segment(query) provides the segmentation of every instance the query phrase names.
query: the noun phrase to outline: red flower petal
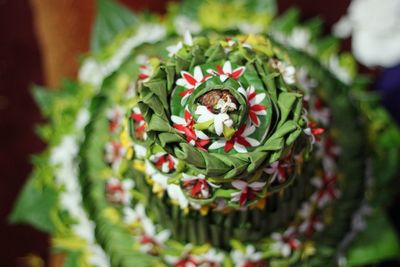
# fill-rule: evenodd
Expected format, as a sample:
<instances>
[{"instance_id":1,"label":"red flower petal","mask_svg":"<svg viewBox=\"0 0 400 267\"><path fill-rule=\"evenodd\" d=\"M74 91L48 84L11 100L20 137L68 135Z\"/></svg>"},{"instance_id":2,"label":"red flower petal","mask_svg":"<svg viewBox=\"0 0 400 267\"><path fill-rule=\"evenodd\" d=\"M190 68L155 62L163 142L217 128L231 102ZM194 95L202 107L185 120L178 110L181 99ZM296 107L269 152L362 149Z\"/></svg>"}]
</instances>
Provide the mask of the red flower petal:
<instances>
[{"instance_id":1,"label":"red flower petal","mask_svg":"<svg viewBox=\"0 0 400 267\"><path fill-rule=\"evenodd\" d=\"M219 74L221 75L225 73L224 72L222 68L218 63L216 66L218 73Z\"/></svg>"},{"instance_id":2,"label":"red flower petal","mask_svg":"<svg viewBox=\"0 0 400 267\"><path fill-rule=\"evenodd\" d=\"M292 239L291 238L288 242L288 244L292 250L296 250L299 246L298 242L296 240Z\"/></svg>"},{"instance_id":3,"label":"red flower petal","mask_svg":"<svg viewBox=\"0 0 400 267\"><path fill-rule=\"evenodd\" d=\"M249 110L249 115L254 124L256 124L258 127L259 123L259 120L256 114L251 110Z\"/></svg>"},{"instance_id":4,"label":"red flower petal","mask_svg":"<svg viewBox=\"0 0 400 267\"><path fill-rule=\"evenodd\" d=\"M200 139L196 141L196 145L201 146L199 147L203 147L209 143L209 140L206 140Z\"/></svg>"},{"instance_id":5,"label":"red flower petal","mask_svg":"<svg viewBox=\"0 0 400 267\"><path fill-rule=\"evenodd\" d=\"M181 124L174 124L173 127L179 131L184 132L184 131L186 127Z\"/></svg>"},{"instance_id":6,"label":"red flower petal","mask_svg":"<svg viewBox=\"0 0 400 267\"><path fill-rule=\"evenodd\" d=\"M206 81L211 75L210 74L206 74L201 81L202 83Z\"/></svg>"},{"instance_id":7,"label":"red flower petal","mask_svg":"<svg viewBox=\"0 0 400 267\"><path fill-rule=\"evenodd\" d=\"M240 208L241 207L246 203L247 199L247 189L246 189L241 193L239 201Z\"/></svg>"},{"instance_id":8,"label":"red flower petal","mask_svg":"<svg viewBox=\"0 0 400 267\"><path fill-rule=\"evenodd\" d=\"M140 121L144 120L144 116L142 114L132 113L131 116L131 118L135 120L136 121Z\"/></svg>"},{"instance_id":9,"label":"red flower petal","mask_svg":"<svg viewBox=\"0 0 400 267\"><path fill-rule=\"evenodd\" d=\"M245 70L245 67L240 67L236 69L235 69L230 76L234 79L236 80L242 75Z\"/></svg>"},{"instance_id":10,"label":"red flower petal","mask_svg":"<svg viewBox=\"0 0 400 267\"><path fill-rule=\"evenodd\" d=\"M185 120L187 123L191 123L190 122L192 118L192 116L186 109L184 113Z\"/></svg>"},{"instance_id":11,"label":"red flower petal","mask_svg":"<svg viewBox=\"0 0 400 267\"><path fill-rule=\"evenodd\" d=\"M258 104L256 104L252 106L249 108L253 111L259 111L266 110L266 106Z\"/></svg>"},{"instance_id":12,"label":"red flower petal","mask_svg":"<svg viewBox=\"0 0 400 267\"><path fill-rule=\"evenodd\" d=\"M189 143L192 140L196 140L197 137L196 137L195 133L191 130L189 128L185 127L183 130L187 137L188 138L186 138Z\"/></svg>"},{"instance_id":13,"label":"red flower petal","mask_svg":"<svg viewBox=\"0 0 400 267\"><path fill-rule=\"evenodd\" d=\"M224 151L227 152L228 152L232 149L234 145L233 138L231 140L227 141L224 147Z\"/></svg>"},{"instance_id":14,"label":"red flower petal","mask_svg":"<svg viewBox=\"0 0 400 267\"><path fill-rule=\"evenodd\" d=\"M168 161L169 165L168 163L169 170L172 170L174 168L174 164L173 159L171 155L166 156L168 157Z\"/></svg>"},{"instance_id":15,"label":"red flower petal","mask_svg":"<svg viewBox=\"0 0 400 267\"><path fill-rule=\"evenodd\" d=\"M192 196L196 196L201 190L203 183L199 180L198 180L193 188L192 187L191 194Z\"/></svg>"},{"instance_id":16,"label":"red flower petal","mask_svg":"<svg viewBox=\"0 0 400 267\"><path fill-rule=\"evenodd\" d=\"M187 72L182 72L182 75L187 82L191 85L194 86L196 85L197 81L192 75Z\"/></svg>"},{"instance_id":17,"label":"red flower petal","mask_svg":"<svg viewBox=\"0 0 400 267\"><path fill-rule=\"evenodd\" d=\"M157 161L155 165L156 165L156 167L160 169L162 166L166 161L165 157L163 156L161 157L160 157L158 161Z\"/></svg>"},{"instance_id":18,"label":"red flower petal","mask_svg":"<svg viewBox=\"0 0 400 267\"><path fill-rule=\"evenodd\" d=\"M323 133L324 131L324 129L322 128L315 128L311 130L312 134L315 135L319 135Z\"/></svg>"},{"instance_id":19,"label":"red flower petal","mask_svg":"<svg viewBox=\"0 0 400 267\"><path fill-rule=\"evenodd\" d=\"M256 92L255 91L253 92L249 95L248 96L248 102L249 102L256 96Z\"/></svg>"},{"instance_id":20,"label":"red flower petal","mask_svg":"<svg viewBox=\"0 0 400 267\"><path fill-rule=\"evenodd\" d=\"M241 136L245 129L246 125L244 124L242 125L241 126L235 133L234 136L235 137Z\"/></svg>"},{"instance_id":21,"label":"red flower petal","mask_svg":"<svg viewBox=\"0 0 400 267\"><path fill-rule=\"evenodd\" d=\"M246 139L242 137L238 137L237 139L237 143L238 143L246 147L252 146L251 145Z\"/></svg>"},{"instance_id":22,"label":"red flower petal","mask_svg":"<svg viewBox=\"0 0 400 267\"><path fill-rule=\"evenodd\" d=\"M143 125L135 129L135 130L137 133L141 133L145 131L146 125L147 124L143 124Z\"/></svg>"},{"instance_id":23,"label":"red flower petal","mask_svg":"<svg viewBox=\"0 0 400 267\"><path fill-rule=\"evenodd\" d=\"M179 96L183 96L182 97L188 94L189 94L193 93L194 89L195 88L193 88L185 90L180 93L179 92Z\"/></svg>"},{"instance_id":24,"label":"red flower petal","mask_svg":"<svg viewBox=\"0 0 400 267\"><path fill-rule=\"evenodd\" d=\"M138 78L140 79L138 80L144 80L150 77L149 76L149 75L142 73L141 73Z\"/></svg>"}]
</instances>

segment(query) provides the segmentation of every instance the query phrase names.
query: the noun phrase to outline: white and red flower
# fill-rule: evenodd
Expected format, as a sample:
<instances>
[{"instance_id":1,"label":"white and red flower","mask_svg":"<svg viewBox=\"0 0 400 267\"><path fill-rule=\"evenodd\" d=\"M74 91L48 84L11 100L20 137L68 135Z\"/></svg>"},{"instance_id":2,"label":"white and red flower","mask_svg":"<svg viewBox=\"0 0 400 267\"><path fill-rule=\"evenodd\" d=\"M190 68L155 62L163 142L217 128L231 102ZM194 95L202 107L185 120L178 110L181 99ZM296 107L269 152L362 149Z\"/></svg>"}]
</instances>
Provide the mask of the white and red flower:
<instances>
[{"instance_id":1,"label":"white and red flower","mask_svg":"<svg viewBox=\"0 0 400 267\"><path fill-rule=\"evenodd\" d=\"M155 188L157 188L159 190L167 190L168 186L168 181L169 177L165 175L155 168L154 165L147 160L145 162L145 168L146 174L150 177L153 182L153 191L156 192Z\"/></svg>"},{"instance_id":2,"label":"white and red flower","mask_svg":"<svg viewBox=\"0 0 400 267\"><path fill-rule=\"evenodd\" d=\"M328 136L325 137L320 140L322 141L317 143L317 156L321 158L322 162L323 169L325 173L331 174L335 173L336 169L336 163L341 151L340 147L333 141L333 139Z\"/></svg>"},{"instance_id":3,"label":"white and red flower","mask_svg":"<svg viewBox=\"0 0 400 267\"><path fill-rule=\"evenodd\" d=\"M317 141L320 141L320 135L324 133L324 128L318 127L317 123L312 121L307 123L308 127L307 128L303 130L306 135L310 136L311 144L313 144Z\"/></svg>"},{"instance_id":4,"label":"white and red flower","mask_svg":"<svg viewBox=\"0 0 400 267\"><path fill-rule=\"evenodd\" d=\"M219 137L223 132L224 126L228 127L232 127L233 123L232 119L230 117L227 113L220 113L216 114L210 111L206 106L200 105L196 108L195 114L199 115L198 120L197 118L197 123L205 123L211 121L212 121L215 131L215 132Z\"/></svg>"},{"instance_id":5,"label":"white and red flower","mask_svg":"<svg viewBox=\"0 0 400 267\"><path fill-rule=\"evenodd\" d=\"M225 152L229 152L232 148L236 150L237 152L242 153L247 153L247 151L246 147L252 147L257 146L261 143L259 141L253 138L249 137L250 135L254 133L255 129L255 125L249 125L243 124L234 134L231 138L230 140L222 139L220 139L214 142L210 145L209 149L218 149L223 147Z\"/></svg>"},{"instance_id":6,"label":"white and red flower","mask_svg":"<svg viewBox=\"0 0 400 267\"><path fill-rule=\"evenodd\" d=\"M194 72L193 75L190 73L185 71L181 71L181 78L179 78L176 82L176 84L185 88L186 89L179 94L182 98L181 102L182 106L186 101L189 96L194 92L194 90L211 77L212 76L208 74L204 75L199 65L194 68Z\"/></svg>"},{"instance_id":7,"label":"white and red flower","mask_svg":"<svg viewBox=\"0 0 400 267\"><path fill-rule=\"evenodd\" d=\"M187 244L183 250L182 255L180 256L165 255L165 260L170 266L177 267L196 267L200 264L196 256L192 255L192 246L191 244Z\"/></svg>"},{"instance_id":8,"label":"white and red flower","mask_svg":"<svg viewBox=\"0 0 400 267\"><path fill-rule=\"evenodd\" d=\"M139 108L138 107L134 107L132 110L132 112L130 118L134 120L134 130L135 138L139 140L146 140L147 138L147 134L146 132L147 128L147 124L145 120L143 115L141 113Z\"/></svg>"},{"instance_id":9,"label":"white and red flower","mask_svg":"<svg viewBox=\"0 0 400 267\"><path fill-rule=\"evenodd\" d=\"M341 148L337 145L331 137L327 136L327 137L322 139L320 144L321 150L321 155L318 156L325 157L329 157L335 160L337 160L337 159L341 152Z\"/></svg>"},{"instance_id":10,"label":"white and red flower","mask_svg":"<svg viewBox=\"0 0 400 267\"><path fill-rule=\"evenodd\" d=\"M240 191L232 193L231 195L232 199L230 199L234 202L238 202L241 207L242 207L249 201L253 201L256 197L255 192L260 192L263 188L265 186L266 182L256 182L248 183L244 181L240 180L235 180L231 183L233 187L240 190Z\"/></svg>"},{"instance_id":11,"label":"white and red flower","mask_svg":"<svg viewBox=\"0 0 400 267\"><path fill-rule=\"evenodd\" d=\"M153 71L151 66L149 65L140 65L139 68L139 73L138 80L144 82L148 81L150 77L151 76Z\"/></svg>"},{"instance_id":12,"label":"white and red flower","mask_svg":"<svg viewBox=\"0 0 400 267\"><path fill-rule=\"evenodd\" d=\"M301 245L300 241L296 238L296 232L294 227L290 227L283 233L273 233L272 232L271 237L275 242L273 245L273 249L278 251L282 254L281 255L285 257L289 257L293 251L299 249Z\"/></svg>"},{"instance_id":13,"label":"white and red flower","mask_svg":"<svg viewBox=\"0 0 400 267\"><path fill-rule=\"evenodd\" d=\"M283 161L275 161L268 167L264 169L264 172L272 176L269 182L271 185L274 181L278 180L279 183L282 183L286 181L288 176L287 170L288 172L289 165L287 162Z\"/></svg>"},{"instance_id":14,"label":"white and red flower","mask_svg":"<svg viewBox=\"0 0 400 267\"><path fill-rule=\"evenodd\" d=\"M142 55L138 55L135 60L136 62L139 66L139 71L138 80L142 82L145 82L149 80L151 75L153 74L153 69L150 63L149 58L147 55L141 54Z\"/></svg>"},{"instance_id":15,"label":"white and red flower","mask_svg":"<svg viewBox=\"0 0 400 267\"><path fill-rule=\"evenodd\" d=\"M129 204L132 197L130 191L134 186L134 181L129 179L124 180L122 181L114 177L112 177L106 182L105 189L107 200L112 203L117 204L122 204L127 205Z\"/></svg>"},{"instance_id":16,"label":"white and red flower","mask_svg":"<svg viewBox=\"0 0 400 267\"><path fill-rule=\"evenodd\" d=\"M303 234L310 237L311 236L316 232L317 232L321 231L324 227L324 225L321 221L319 217L319 216L314 214L303 222L299 227L299 231Z\"/></svg>"},{"instance_id":17,"label":"white and red flower","mask_svg":"<svg viewBox=\"0 0 400 267\"><path fill-rule=\"evenodd\" d=\"M160 248L164 246L164 244L169 238L171 234L171 232L170 231L166 229L157 233L154 224L149 220L151 219L146 219L142 221L142 225L143 231L139 237L138 236L138 240L141 246L140 249L143 252L148 253L152 255L157 255Z\"/></svg>"},{"instance_id":18,"label":"white and red flower","mask_svg":"<svg viewBox=\"0 0 400 267\"><path fill-rule=\"evenodd\" d=\"M176 169L178 162L176 158L169 154L165 152L159 152L154 154L149 157L149 160L153 162L156 168L165 173L168 173L173 171Z\"/></svg>"},{"instance_id":19,"label":"white and red flower","mask_svg":"<svg viewBox=\"0 0 400 267\"><path fill-rule=\"evenodd\" d=\"M204 175L200 174L196 176L188 175L184 173L183 174L182 183L184 188L185 188L190 191L189 192L192 198L209 198L210 196L211 190L209 189L220 187L208 181L207 181Z\"/></svg>"},{"instance_id":20,"label":"white and red flower","mask_svg":"<svg viewBox=\"0 0 400 267\"><path fill-rule=\"evenodd\" d=\"M106 110L106 116L109 122L109 128L110 132L115 133L117 129L121 126L122 120L124 116L124 109L120 106L115 106Z\"/></svg>"},{"instance_id":21,"label":"white and red flower","mask_svg":"<svg viewBox=\"0 0 400 267\"><path fill-rule=\"evenodd\" d=\"M326 173L325 173L320 177L315 177L311 179L311 184L315 186L317 190L311 197L311 199L317 203L318 207L322 208L323 207L339 197L340 196L340 192L337 187L337 177L334 175Z\"/></svg>"},{"instance_id":22,"label":"white and red flower","mask_svg":"<svg viewBox=\"0 0 400 267\"><path fill-rule=\"evenodd\" d=\"M219 252L214 248L210 248L207 252L199 256L197 256L197 258L199 262L199 267L219 267L223 265L224 257L224 253L220 252Z\"/></svg>"},{"instance_id":23,"label":"white and red flower","mask_svg":"<svg viewBox=\"0 0 400 267\"><path fill-rule=\"evenodd\" d=\"M181 209L185 209L188 208L189 204L189 202L186 196L179 185L173 184L168 184L167 187L167 192L169 197L175 204L179 205Z\"/></svg>"},{"instance_id":24,"label":"white and red flower","mask_svg":"<svg viewBox=\"0 0 400 267\"><path fill-rule=\"evenodd\" d=\"M185 109L184 116L184 118L183 118L176 116L171 116L171 119L173 123L173 127L180 132L184 134L185 134L186 140L188 142L192 145L199 148L200 149L205 150L205 146L209 143L209 137L201 131L199 130L194 129L194 126L195 122L193 117L187 109Z\"/></svg>"},{"instance_id":25,"label":"white and red flower","mask_svg":"<svg viewBox=\"0 0 400 267\"><path fill-rule=\"evenodd\" d=\"M237 67L236 69L232 70L232 65L230 61L226 61L222 68L218 63L216 66L217 71L210 69L207 72L213 75L221 77L220 78L221 82L223 82L227 80L229 78L231 78L235 80L238 80L241 75L243 75L245 68L244 66Z\"/></svg>"},{"instance_id":26,"label":"white and red flower","mask_svg":"<svg viewBox=\"0 0 400 267\"><path fill-rule=\"evenodd\" d=\"M123 222L128 225L136 224L137 223L141 223L142 221L147 219L146 213L145 212L145 208L143 204L139 203L137 204L136 204L134 209L131 208L127 206L123 208Z\"/></svg>"},{"instance_id":27,"label":"white and red flower","mask_svg":"<svg viewBox=\"0 0 400 267\"><path fill-rule=\"evenodd\" d=\"M264 258L262 253L260 252L256 252L255 248L251 245L247 245L245 249L245 251L238 250L234 250L231 252L231 256L233 261L237 267L263 267L267 266L267 262Z\"/></svg>"},{"instance_id":28,"label":"white and red flower","mask_svg":"<svg viewBox=\"0 0 400 267\"><path fill-rule=\"evenodd\" d=\"M226 44L224 45L224 49L225 53L227 53L231 52L233 47L236 45L236 41L233 39L228 37L226 38L225 39Z\"/></svg>"},{"instance_id":29,"label":"white and red flower","mask_svg":"<svg viewBox=\"0 0 400 267\"><path fill-rule=\"evenodd\" d=\"M330 110L324 104L324 103L321 98L317 97L310 98L312 102L310 108L310 114L312 118L320 123L325 126L329 125L331 114Z\"/></svg>"},{"instance_id":30,"label":"white and red flower","mask_svg":"<svg viewBox=\"0 0 400 267\"><path fill-rule=\"evenodd\" d=\"M237 90L246 97L247 101L247 105L249 117L251 121L255 126L259 126L260 125L260 121L258 117L259 116L268 114L266 112L267 107L265 105L261 105L261 103L265 97L266 95L265 93L261 93L257 94L255 90L254 86L250 86L246 89L245 90L242 86Z\"/></svg>"},{"instance_id":31,"label":"white and red flower","mask_svg":"<svg viewBox=\"0 0 400 267\"><path fill-rule=\"evenodd\" d=\"M298 228L299 232L309 237L313 235L316 232L321 231L324 227L324 226L319 216L316 212L315 205L312 203L308 202L304 202L298 214L303 220L299 226Z\"/></svg>"},{"instance_id":32,"label":"white and red flower","mask_svg":"<svg viewBox=\"0 0 400 267\"><path fill-rule=\"evenodd\" d=\"M105 144L105 158L106 162L110 164L113 169L119 168L118 167L127 151L126 149L120 142L116 141L111 141Z\"/></svg>"},{"instance_id":33,"label":"white and red flower","mask_svg":"<svg viewBox=\"0 0 400 267\"><path fill-rule=\"evenodd\" d=\"M313 89L317 86L317 82L312 78L310 76L308 70L304 68L300 68L296 73L296 79L299 84L303 87L304 91L305 94L303 98L305 101L309 101L309 99Z\"/></svg>"},{"instance_id":34,"label":"white and red flower","mask_svg":"<svg viewBox=\"0 0 400 267\"><path fill-rule=\"evenodd\" d=\"M271 59L270 62L271 66L280 72L285 82L290 85L295 83L296 79L296 69L291 65L285 62L275 59Z\"/></svg>"}]
</instances>

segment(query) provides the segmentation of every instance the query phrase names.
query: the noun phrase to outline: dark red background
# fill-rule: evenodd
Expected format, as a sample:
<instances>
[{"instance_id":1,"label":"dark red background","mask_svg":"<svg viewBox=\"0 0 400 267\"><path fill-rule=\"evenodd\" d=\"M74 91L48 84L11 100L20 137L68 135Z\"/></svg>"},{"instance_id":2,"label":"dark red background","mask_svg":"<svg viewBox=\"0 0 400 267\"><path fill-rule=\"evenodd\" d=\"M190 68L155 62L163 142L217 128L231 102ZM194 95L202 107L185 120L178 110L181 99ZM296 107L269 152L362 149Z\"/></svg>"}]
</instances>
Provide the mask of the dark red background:
<instances>
[{"instance_id":1,"label":"dark red background","mask_svg":"<svg viewBox=\"0 0 400 267\"><path fill-rule=\"evenodd\" d=\"M11 226L7 223L6 218L10 211L20 189L31 170L30 155L40 152L45 146L34 134L34 125L44 121L30 95L29 89L32 84L44 84L44 77L37 37L33 27L32 11L28 0L0 0L0 152L0 169L1 173L0 202L1 221L0 230L1 245L0 250L0 266L17 266L17 259L32 253L38 254L44 259L48 259L48 237L28 226L15 225ZM308 18L319 15L327 22L327 29L344 13L349 3L348 0L325 1L303 0L279 0L279 9L282 11L293 5L300 7L302 14L302 18ZM147 8L159 12L165 12L165 1L161 0L144 1L125 0L120 1L127 4L132 8L141 10Z\"/></svg>"}]
</instances>

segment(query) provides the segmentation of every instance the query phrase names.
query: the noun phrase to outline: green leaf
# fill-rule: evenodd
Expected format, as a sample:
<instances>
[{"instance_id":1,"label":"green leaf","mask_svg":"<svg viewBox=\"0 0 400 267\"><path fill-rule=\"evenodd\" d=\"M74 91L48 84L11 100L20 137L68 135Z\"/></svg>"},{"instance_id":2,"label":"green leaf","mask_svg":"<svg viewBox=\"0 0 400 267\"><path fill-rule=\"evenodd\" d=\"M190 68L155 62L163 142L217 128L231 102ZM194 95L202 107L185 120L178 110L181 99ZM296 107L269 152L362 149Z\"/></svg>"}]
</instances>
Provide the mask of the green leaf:
<instances>
[{"instance_id":1,"label":"green leaf","mask_svg":"<svg viewBox=\"0 0 400 267\"><path fill-rule=\"evenodd\" d=\"M35 85L32 89L32 93L33 97L40 108L42 113L43 114L47 116L50 115L51 111L51 107L54 100L54 95L55 95L54 91L44 87Z\"/></svg>"},{"instance_id":2,"label":"green leaf","mask_svg":"<svg viewBox=\"0 0 400 267\"><path fill-rule=\"evenodd\" d=\"M247 0L249 1L244 1L245 4L247 9L250 11L255 12L260 12L258 13L264 12L274 16L275 15L277 14L277 5L275 0Z\"/></svg>"},{"instance_id":3,"label":"green leaf","mask_svg":"<svg viewBox=\"0 0 400 267\"><path fill-rule=\"evenodd\" d=\"M97 0L97 14L91 38L91 49L96 52L107 46L119 33L127 29L135 23L137 22L137 18L130 10L123 6L118 4L112 0Z\"/></svg>"},{"instance_id":4,"label":"green leaf","mask_svg":"<svg viewBox=\"0 0 400 267\"><path fill-rule=\"evenodd\" d=\"M79 261L80 256L81 258L81 253L77 251L71 251L66 253L66 257L64 261L63 267L74 267Z\"/></svg>"},{"instance_id":5,"label":"green leaf","mask_svg":"<svg viewBox=\"0 0 400 267\"><path fill-rule=\"evenodd\" d=\"M209 128L214 122L213 120L211 120L204 122L200 123L196 123L194 126L195 129L201 130L205 130Z\"/></svg>"},{"instance_id":6,"label":"green leaf","mask_svg":"<svg viewBox=\"0 0 400 267\"><path fill-rule=\"evenodd\" d=\"M373 215L369 218L367 227L363 232L358 235L348 253L347 257L349 266L358 266L368 264L372 264L387 259L399 257L400 253L400 243L395 231L382 210L375 210Z\"/></svg>"},{"instance_id":7,"label":"green leaf","mask_svg":"<svg viewBox=\"0 0 400 267\"><path fill-rule=\"evenodd\" d=\"M57 203L57 193L53 190L47 187L39 188L35 185L35 180L31 178L28 180L19 196L12 213L9 218L10 223L28 223L45 232L50 233L54 232L54 226L51 220L50 215L50 211L55 208L55 206Z\"/></svg>"},{"instance_id":8,"label":"green leaf","mask_svg":"<svg viewBox=\"0 0 400 267\"><path fill-rule=\"evenodd\" d=\"M275 20L272 25L272 28L279 32L288 33L298 24L300 13L298 9L294 8L291 8L288 10L283 14L277 18Z\"/></svg>"}]
</instances>

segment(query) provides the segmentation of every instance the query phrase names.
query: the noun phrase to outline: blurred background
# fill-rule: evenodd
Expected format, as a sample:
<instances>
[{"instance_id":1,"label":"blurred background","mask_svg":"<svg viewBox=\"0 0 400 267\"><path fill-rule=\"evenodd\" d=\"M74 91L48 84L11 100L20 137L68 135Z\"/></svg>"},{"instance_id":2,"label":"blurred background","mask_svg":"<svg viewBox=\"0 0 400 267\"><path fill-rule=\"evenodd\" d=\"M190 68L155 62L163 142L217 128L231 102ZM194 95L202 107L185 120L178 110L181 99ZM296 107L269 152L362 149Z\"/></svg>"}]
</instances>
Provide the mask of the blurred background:
<instances>
[{"instance_id":1,"label":"blurred background","mask_svg":"<svg viewBox=\"0 0 400 267\"><path fill-rule=\"evenodd\" d=\"M56 88L64 77L75 78L80 56L89 49L90 31L94 19L95 7L95 0L0 0L0 167L1 171L0 200L1 223L0 227L1 247L0 266L48 266L56 264L49 262L48 237L28 226L7 224L7 216L11 210L18 193L31 171L30 156L43 150L45 145L35 136L35 125L44 121L30 94L30 88L33 83ZM347 0L325 1L301 0L279 0L279 11L283 12L290 7L297 6L301 11L302 19L319 16L326 22L325 31L329 34L332 26L345 14L351 1ZM370 68L360 65L361 71L372 75L381 90L386 105L396 117L400 106L399 95L399 67L390 67L385 70L379 67ZM134 10L150 10L162 14L166 9L166 0L119 0ZM391 215L399 230L398 205L393 204ZM343 50L351 50L351 42L347 39L343 44ZM386 263L379 266L389 266L394 263Z\"/></svg>"}]
</instances>

